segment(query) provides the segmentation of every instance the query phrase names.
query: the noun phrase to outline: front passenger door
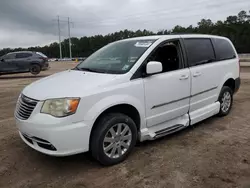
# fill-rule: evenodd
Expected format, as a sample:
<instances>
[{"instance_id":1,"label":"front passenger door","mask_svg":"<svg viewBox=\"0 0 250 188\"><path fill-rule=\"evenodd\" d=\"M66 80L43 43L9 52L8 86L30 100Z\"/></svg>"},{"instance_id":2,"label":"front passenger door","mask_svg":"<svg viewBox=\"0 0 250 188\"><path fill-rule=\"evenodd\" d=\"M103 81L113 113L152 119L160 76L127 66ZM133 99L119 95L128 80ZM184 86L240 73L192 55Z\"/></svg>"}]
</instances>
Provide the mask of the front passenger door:
<instances>
[{"instance_id":1,"label":"front passenger door","mask_svg":"<svg viewBox=\"0 0 250 188\"><path fill-rule=\"evenodd\" d=\"M152 126L161 124L174 119L183 115L187 114L189 109L190 87L191 83L190 78L190 73L189 68L185 68L184 64L184 60L182 54L182 49L181 44L179 40L172 40L174 41L167 42L160 46L149 58L151 60L158 61L162 63L163 67L163 72L143 78L144 84L145 93L146 115L147 127L152 127Z\"/></svg>"}]
</instances>

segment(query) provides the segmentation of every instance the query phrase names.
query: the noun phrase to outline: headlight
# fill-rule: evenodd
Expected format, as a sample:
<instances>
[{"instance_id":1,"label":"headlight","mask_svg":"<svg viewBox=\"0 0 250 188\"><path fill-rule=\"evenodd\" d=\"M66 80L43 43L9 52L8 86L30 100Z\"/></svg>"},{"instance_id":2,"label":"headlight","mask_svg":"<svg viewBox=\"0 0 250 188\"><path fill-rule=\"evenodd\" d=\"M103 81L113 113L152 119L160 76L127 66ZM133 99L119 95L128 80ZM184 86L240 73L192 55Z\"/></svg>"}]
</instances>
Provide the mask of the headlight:
<instances>
[{"instance_id":1,"label":"headlight","mask_svg":"<svg viewBox=\"0 0 250 188\"><path fill-rule=\"evenodd\" d=\"M42 107L41 112L42 113L49 114L56 117L63 117L68 116L75 113L77 109L78 105L80 101L80 99L78 98L64 98L60 99L50 99L45 101Z\"/></svg>"}]
</instances>

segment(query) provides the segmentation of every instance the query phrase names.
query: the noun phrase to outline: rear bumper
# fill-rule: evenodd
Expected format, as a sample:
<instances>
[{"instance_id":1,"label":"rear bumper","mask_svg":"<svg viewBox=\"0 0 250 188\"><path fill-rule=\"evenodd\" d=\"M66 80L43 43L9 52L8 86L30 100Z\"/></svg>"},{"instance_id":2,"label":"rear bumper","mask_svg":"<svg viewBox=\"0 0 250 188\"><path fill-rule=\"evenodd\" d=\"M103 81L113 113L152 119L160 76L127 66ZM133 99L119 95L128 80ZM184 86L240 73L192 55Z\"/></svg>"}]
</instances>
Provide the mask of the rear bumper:
<instances>
[{"instance_id":1,"label":"rear bumper","mask_svg":"<svg viewBox=\"0 0 250 188\"><path fill-rule=\"evenodd\" d=\"M239 78L241 77L235 79L235 88L234 93L238 92L239 89L241 84L241 79Z\"/></svg>"},{"instance_id":2,"label":"rear bumper","mask_svg":"<svg viewBox=\"0 0 250 188\"><path fill-rule=\"evenodd\" d=\"M48 70L50 67L48 62L45 62L42 67L43 72L44 70Z\"/></svg>"}]
</instances>

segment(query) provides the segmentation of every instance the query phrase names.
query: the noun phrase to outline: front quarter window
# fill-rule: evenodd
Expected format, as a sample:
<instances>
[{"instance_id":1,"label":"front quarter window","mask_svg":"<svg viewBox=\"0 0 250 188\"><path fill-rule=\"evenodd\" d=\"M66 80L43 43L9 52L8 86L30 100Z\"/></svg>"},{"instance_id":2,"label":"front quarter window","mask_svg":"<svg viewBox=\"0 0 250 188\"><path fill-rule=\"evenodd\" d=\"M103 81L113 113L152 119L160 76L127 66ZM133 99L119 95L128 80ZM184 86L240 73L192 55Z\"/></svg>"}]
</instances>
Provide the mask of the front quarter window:
<instances>
[{"instance_id":1,"label":"front quarter window","mask_svg":"<svg viewBox=\"0 0 250 188\"><path fill-rule=\"evenodd\" d=\"M97 51L76 67L77 70L83 70L93 72L105 73L110 74L123 74L129 71L133 66L149 47L153 44L155 40L125 40L109 44L106 46Z\"/></svg>"}]
</instances>

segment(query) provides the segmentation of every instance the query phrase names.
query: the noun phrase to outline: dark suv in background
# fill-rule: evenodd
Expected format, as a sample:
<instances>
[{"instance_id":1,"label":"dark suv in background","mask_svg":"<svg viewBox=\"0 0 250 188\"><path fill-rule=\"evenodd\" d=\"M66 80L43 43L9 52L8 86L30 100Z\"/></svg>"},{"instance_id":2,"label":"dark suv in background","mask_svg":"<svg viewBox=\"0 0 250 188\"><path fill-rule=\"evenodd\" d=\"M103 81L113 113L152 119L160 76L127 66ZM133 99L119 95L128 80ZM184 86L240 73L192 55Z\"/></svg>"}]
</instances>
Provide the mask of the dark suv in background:
<instances>
[{"instance_id":1,"label":"dark suv in background","mask_svg":"<svg viewBox=\"0 0 250 188\"><path fill-rule=\"evenodd\" d=\"M46 70L49 68L48 57L42 53L40 52L25 51L21 51L19 52L15 52L9 53L1 57L0 58L0 76L1 74L5 74L22 73L29 72L35 75L39 74L42 70Z\"/></svg>"}]
</instances>

